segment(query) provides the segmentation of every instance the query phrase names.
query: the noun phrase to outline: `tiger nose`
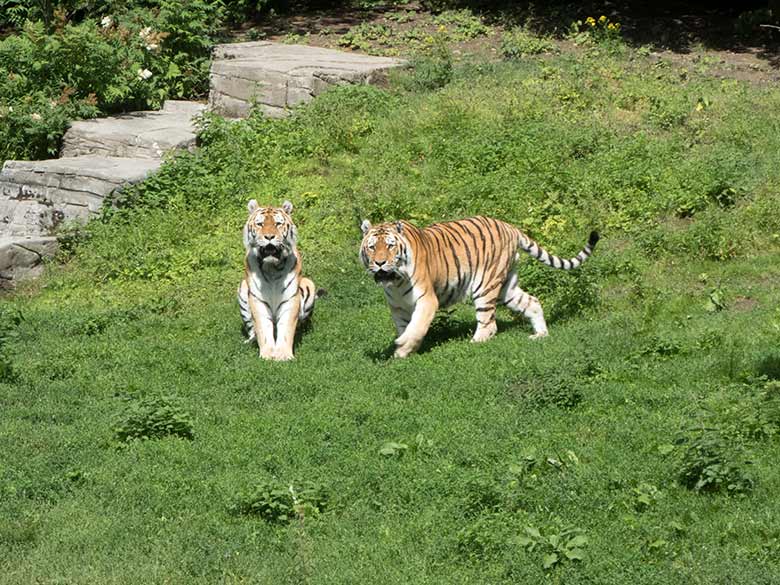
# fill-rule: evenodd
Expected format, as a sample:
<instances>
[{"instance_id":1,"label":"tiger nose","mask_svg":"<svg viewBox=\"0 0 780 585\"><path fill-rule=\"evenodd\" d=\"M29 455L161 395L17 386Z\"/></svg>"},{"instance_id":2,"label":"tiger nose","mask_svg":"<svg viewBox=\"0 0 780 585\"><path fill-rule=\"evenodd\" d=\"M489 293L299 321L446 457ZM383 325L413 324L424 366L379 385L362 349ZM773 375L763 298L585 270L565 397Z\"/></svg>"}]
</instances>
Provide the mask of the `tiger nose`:
<instances>
[{"instance_id":1,"label":"tiger nose","mask_svg":"<svg viewBox=\"0 0 780 585\"><path fill-rule=\"evenodd\" d=\"M264 238L265 236L266 240L268 240L270 241L274 239L274 234L264 234Z\"/></svg>"},{"instance_id":2,"label":"tiger nose","mask_svg":"<svg viewBox=\"0 0 780 585\"><path fill-rule=\"evenodd\" d=\"M379 267L383 266L388 261L384 260L375 260L375 264Z\"/></svg>"}]
</instances>

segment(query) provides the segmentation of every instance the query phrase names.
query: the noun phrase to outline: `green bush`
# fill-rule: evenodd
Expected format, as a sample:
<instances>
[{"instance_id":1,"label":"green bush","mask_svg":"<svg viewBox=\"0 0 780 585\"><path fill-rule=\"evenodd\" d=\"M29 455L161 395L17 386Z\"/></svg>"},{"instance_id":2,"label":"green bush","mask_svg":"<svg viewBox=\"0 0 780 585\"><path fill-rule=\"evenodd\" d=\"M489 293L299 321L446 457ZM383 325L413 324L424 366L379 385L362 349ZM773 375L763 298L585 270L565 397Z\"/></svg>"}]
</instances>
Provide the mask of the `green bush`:
<instances>
[{"instance_id":1,"label":"green bush","mask_svg":"<svg viewBox=\"0 0 780 585\"><path fill-rule=\"evenodd\" d=\"M702 430L692 435L688 440L687 448L682 455L678 473L678 478L681 484L687 488L699 492L738 494L746 493L752 490L754 482L745 470L745 462L739 451L733 446L728 444L717 431L709 430Z\"/></svg>"},{"instance_id":2,"label":"green bush","mask_svg":"<svg viewBox=\"0 0 780 585\"><path fill-rule=\"evenodd\" d=\"M17 381L17 374L13 366L13 362L9 344L18 338L18 328L23 319L20 311L10 305L0 304L0 382L11 383Z\"/></svg>"},{"instance_id":3,"label":"green bush","mask_svg":"<svg viewBox=\"0 0 780 585\"><path fill-rule=\"evenodd\" d=\"M159 107L165 99L201 96L207 92L210 42L222 21L222 5L219 1L195 0L160 0L154 9L121 9L115 14L106 15L101 21L87 19L78 24L61 23L49 34L42 22L27 22L21 31L0 41L0 160L12 158L48 158L56 153L69 120L110 113Z\"/></svg>"},{"instance_id":4,"label":"green bush","mask_svg":"<svg viewBox=\"0 0 780 585\"><path fill-rule=\"evenodd\" d=\"M118 422L114 428L115 437L120 441L127 442L138 439L142 440L163 438L167 436L174 436L190 440L194 438L191 416L182 408L177 400L168 397L160 396L143 398L131 404L127 411Z\"/></svg>"},{"instance_id":5,"label":"green bush","mask_svg":"<svg viewBox=\"0 0 780 585\"><path fill-rule=\"evenodd\" d=\"M328 500L327 495L323 486L310 482L297 482L293 484L285 484L279 481L268 481L259 484L237 498L230 508L231 512L238 515L257 516L270 523L286 523L296 519L315 518L325 511Z\"/></svg>"},{"instance_id":6,"label":"green bush","mask_svg":"<svg viewBox=\"0 0 780 585\"><path fill-rule=\"evenodd\" d=\"M516 28L503 34L500 47L500 53L503 58L508 60L519 59L529 55L534 55L557 52L557 48L554 42L547 38L535 35L522 28Z\"/></svg>"}]
</instances>

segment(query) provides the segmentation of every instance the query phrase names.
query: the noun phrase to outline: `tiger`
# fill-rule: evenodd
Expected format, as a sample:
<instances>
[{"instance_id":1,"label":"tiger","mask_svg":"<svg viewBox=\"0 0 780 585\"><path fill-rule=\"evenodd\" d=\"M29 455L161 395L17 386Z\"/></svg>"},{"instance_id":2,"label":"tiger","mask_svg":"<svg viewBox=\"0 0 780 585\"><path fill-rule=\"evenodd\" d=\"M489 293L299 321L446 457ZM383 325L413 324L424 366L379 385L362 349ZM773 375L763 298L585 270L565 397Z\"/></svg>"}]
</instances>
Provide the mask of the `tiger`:
<instances>
[{"instance_id":1,"label":"tiger","mask_svg":"<svg viewBox=\"0 0 780 585\"><path fill-rule=\"evenodd\" d=\"M297 248L297 229L291 217L293 206L289 201L285 201L281 208L260 206L253 198L247 205L249 216L243 229L243 241L245 249L245 275L239 285L237 294L240 313L247 336L246 343L257 340L260 358L281 361L293 360L293 343L297 325L311 318L316 300L324 295L324 290L316 289L312 280L301 275L301 256Z\"/></svg>"},{"instance_id":2,"label":"tiger","mask_svg":"<svg viewBox=\"0 0 780 585\"><path fill-rule=\"evenodd\" d=\"M422 229L404 220L373 225L365 219L360 226L363 234L359 256L364 267L383 288L397 333L394 356L400 358L406 357L418 349L438 309L447 307L469 297L476 308L477 325L472 342L485 342L497 333L496 308L500 303L529 320L534 332L530 337L535 339L547 336L548 330L542 307L538 299L522 290L518 282L517 264L520 249L541 262L557 269L569 270L577 268L590 257L600 237L596 231L591 231L587 244L574 258L564 259L551 254L515 226L493 218L479 216L459 220L433 224Z\"/></svg>"}]
</instances>

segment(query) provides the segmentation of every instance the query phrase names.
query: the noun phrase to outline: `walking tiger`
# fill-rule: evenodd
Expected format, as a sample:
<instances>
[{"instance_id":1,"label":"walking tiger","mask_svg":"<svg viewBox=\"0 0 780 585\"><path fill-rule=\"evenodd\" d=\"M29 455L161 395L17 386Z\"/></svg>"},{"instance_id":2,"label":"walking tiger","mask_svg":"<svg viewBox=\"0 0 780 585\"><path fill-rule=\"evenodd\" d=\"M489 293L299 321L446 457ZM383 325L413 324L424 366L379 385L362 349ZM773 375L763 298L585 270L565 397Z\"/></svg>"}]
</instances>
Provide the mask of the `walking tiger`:
<instances>
[{"instance_id":1,"label":"walking tiger","mask_svg":"<svg viewBox=\"0 0 780 585\"><path fill-rule=\"evenodd\" d=\"M534 331L532 338L547 336L548 330L539 300L519 288L516 266L519 249L551 267L566 270L577 268L591 255L599 239L598 232L592 232L585 247L573 258L563 259L549 253L516 227L499 220L482 216L435 224L421 229L406 221L389 222L374 226L366 219L361 224L363 235L359 259L383 288L397 332L395 357L405 357L417 350L427 332L437 310L469 297L476 307L477 325L472 341L481 342L492 338L497 331L495 311L499 302L529 319Z\"/></svg>"}]
</instances>

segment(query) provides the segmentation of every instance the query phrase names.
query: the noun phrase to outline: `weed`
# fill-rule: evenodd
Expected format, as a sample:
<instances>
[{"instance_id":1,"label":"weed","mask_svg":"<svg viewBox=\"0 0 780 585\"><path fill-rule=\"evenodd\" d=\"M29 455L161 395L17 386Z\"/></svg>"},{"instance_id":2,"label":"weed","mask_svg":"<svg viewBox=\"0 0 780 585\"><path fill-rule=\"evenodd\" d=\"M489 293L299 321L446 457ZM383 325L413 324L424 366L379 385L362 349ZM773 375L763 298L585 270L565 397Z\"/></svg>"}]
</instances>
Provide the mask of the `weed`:
<instances>
[{"instance_id":1,"label":"weed","mask_svg":"<svg viewBox=\"0 0 780 585\"><path fill-rule=\"evenodd\" d=\"M324 487L319 484L305 481L288 484L275 480L260 483L237 498L230 508L231 512L239 515L258 516L267 522L284 524L296 519L311 518L317 518L326 510L328 499Z\"/></svg>"},{"instance_id":2,"label":"weed","mask_svg":"<svg viewBox=\"0 0 780 585\"><path fill-rule=\"evenodd\" d=\"M757 375L773 381L780 380L780 353L776 352L769 352L762 356L757 363L755 369Z\"/></svg>"},{"instance_id":3,"label":"weed","mask_svg":"<svg viewBox=\"0 0 780 585\"><path fill-rule=\"evenodd\" d=\"M500 47L500 53L503 58L508 60L519 59L531 55L546 54L558 52L557 47L553 41L545 37L539 37L522 28L516 28L503 34Z\"/></svg>"},{"instance_id":4,"label":"weed","mask_svg":"<svg viewBox=\"0 0 780 585\"><path fill-rule=\"evenodd\" d=\"M23 320L22 314L20 310L9 305L0 304L0 382L11 383L17 381L18 376L14 369L10 344L19 339L19 333L18 329Z\"/></svg>"},{"instance_id":5,"label":"weed","mask_svg":"<svg viewBox=\"0 0 780 585\"><path fill-rule=\"evenodd\" d=\"M687 440L687 447L681 457L678 474L679 482L685 487L694 491L711 493L724 492L728 494L743 494L752 491L754 482L744 469L747 463L736 448L728 445L719 432L709 429L694 430Z\"/></svg>"},{"instance_id":6,"label":"weed","mask_svg":"<svg viewBox=\"0 0 780 585\"><path fill-rule=\"evenodd\" d=\"M518 536L515 540L516 544L531 553L538 552L542 554L542 565L545 570L551 570L568 561L575 562L584 560L584 549L588 543L588 539L583 530L572 526L564 526L559 523L543 529L531 526L525 526L525 535Z\"/></svg>"},{"instance_id":7,"label":"weed","mask_svg":"<svg viewBox=\"0 0 780 585\"><path fill-rule=\"evenodd\" d=\"M564 409L574 409L583 401L583 381L559 371L554 371L530 376L524 374L521 378L509 381L507 387L510 395L519 397L523 402L535 408L542 408L553 406Z\"/></svg>"},{"instance_id":8,"label":"weed","mask_svg":"<svg viewBox=\"0 0 780 585\"><path fill-rule=\"evenodd\" d=\"M398 78L401 86L410 91L428 91L441 88L449 84L453 76L453 59L452 54L445 41L441 36L437 36L429 46L412 59L410 72Z\"/></svg>"},{"instance_id":9,"label":"weed","mask_svg":"<svg viewBox=\"0 0 780 585\"><path fill-rule=\"evenodd\" d=\"M446 33L451 40L458 41L462 41L487 35L491 29L483 23L480 17L476 16L469 10L463 9L461 10L451 10L445 11L433 17L434 24L438 25L440 31Z\"/></svg>"},{"instance_id":10,"label":"weed","mask_svg":"<svg viewBox=\"0 0 780 585\"><path fill-rule=\"evenodd\" d=\"M124 442L136 440L156 439L171 436L192 440L194 436L191 415L180 406L179 401L170 397L161 396L144 398L132 402L127 410L118 421L113 430L117 440Z\"/></svg>"}]
</instances>

